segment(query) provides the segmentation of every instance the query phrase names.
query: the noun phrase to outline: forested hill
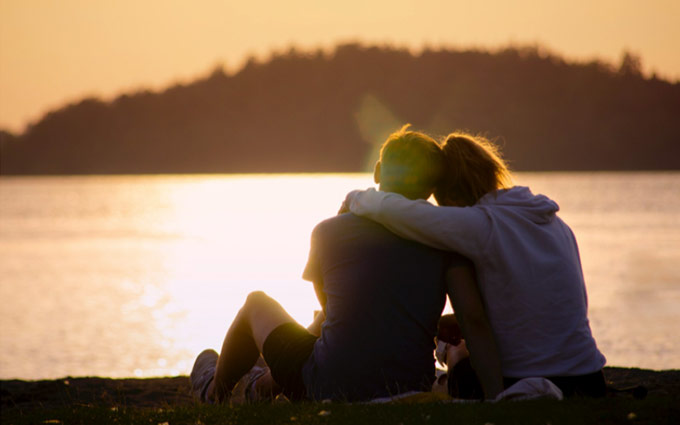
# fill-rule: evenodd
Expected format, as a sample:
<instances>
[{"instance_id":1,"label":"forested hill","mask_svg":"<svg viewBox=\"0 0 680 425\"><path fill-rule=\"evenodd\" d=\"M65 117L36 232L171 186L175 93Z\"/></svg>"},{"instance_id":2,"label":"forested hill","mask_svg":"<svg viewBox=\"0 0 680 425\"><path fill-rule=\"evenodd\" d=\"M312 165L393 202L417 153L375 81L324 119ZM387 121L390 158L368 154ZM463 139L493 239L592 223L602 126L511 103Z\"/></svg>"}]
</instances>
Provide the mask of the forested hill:
<instances>
[{"instance_id":1,"label":"forested hill","mask_svg":"<svg viewBox=\"0 0 680 425\"><path fill-rule=\"evenodd\" d=\"M338 46L332 53L290 51L259 62L253 59L233 75L218 69L205 78L156 93L140 92L123 95L110 102L89 98L47 114L20 135L0 132L2 174L36 174L300 172L364 171L375 158L375 148L389 132L407 123L438 137L459 128L497 139L514 170L631 170L680 169L680 84L642 76L637 59L627 55L619 67L598 62L570 63L536 48L508 49L494 53L479 51L427 50L416 55L406 50L350 44Z\"/></svg>"}]
</instances>

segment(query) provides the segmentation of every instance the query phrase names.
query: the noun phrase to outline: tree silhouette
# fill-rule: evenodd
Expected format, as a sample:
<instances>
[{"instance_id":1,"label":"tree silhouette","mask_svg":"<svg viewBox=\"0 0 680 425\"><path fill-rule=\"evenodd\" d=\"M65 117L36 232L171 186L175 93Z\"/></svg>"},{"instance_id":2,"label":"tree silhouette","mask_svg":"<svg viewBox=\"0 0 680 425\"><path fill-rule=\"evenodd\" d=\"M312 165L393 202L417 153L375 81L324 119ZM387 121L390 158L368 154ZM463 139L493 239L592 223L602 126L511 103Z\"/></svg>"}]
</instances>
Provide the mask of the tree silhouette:
<instances>
[{"instance_id":1,"label":"tree silhouette","mask_svg":"<svg viewBox=\"0 0 680 425\"><path fill-rule=\"evenodd\" d=\"M355 44L338 45L333 52L291 50L272 54L266 61L248 60L241 70L229 75L219 66L190 84L172 86L161 92L142 91L123 95L109 102L89 98L50 112L20 135L0 132L0 173L5 174L31 174L303 172L366 171L385 133L406 123L439 137L460 128L498 140L512 166L517 170L680 169L680 84L642 76L640 58L626 51L618 68L602 62L570 63L538 46L516 47L496 51L427 49L416 55L405 49Z\"/></svg>"}]
</instances>

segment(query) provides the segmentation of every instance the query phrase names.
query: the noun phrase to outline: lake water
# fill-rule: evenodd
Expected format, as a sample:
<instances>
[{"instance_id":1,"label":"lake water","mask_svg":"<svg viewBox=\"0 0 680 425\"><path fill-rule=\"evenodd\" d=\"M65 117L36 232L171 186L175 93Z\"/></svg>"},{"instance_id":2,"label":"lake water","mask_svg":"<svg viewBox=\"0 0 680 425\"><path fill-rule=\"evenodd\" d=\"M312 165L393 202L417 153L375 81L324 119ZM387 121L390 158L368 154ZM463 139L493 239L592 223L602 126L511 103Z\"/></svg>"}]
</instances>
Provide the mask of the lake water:
<instances>
[{"instance_id":1,"label":"lake water","mask_svg":"<svg viewBox=\"0 0 680 425\"><path fill-rule=\"evenodd\" d=\"M311 285L300 278L309 250L309 235L317 222L335 214L347 190L372 186L369 174L307 174L299 175L251 175L32 177L0 177L0 378L36 379L92 375L119 377L188 374L196 354L206 347L219 348L229 324L249 292L260 288L274 297L303 324L310 322L317 303ZM680 172L666 173L518 173L517 182L555 199L561 206L561 216L572 226L579 242L589 295L589 311L593 332L610 365L661 369L680 368Z\"/></svg>"}]
</instances>

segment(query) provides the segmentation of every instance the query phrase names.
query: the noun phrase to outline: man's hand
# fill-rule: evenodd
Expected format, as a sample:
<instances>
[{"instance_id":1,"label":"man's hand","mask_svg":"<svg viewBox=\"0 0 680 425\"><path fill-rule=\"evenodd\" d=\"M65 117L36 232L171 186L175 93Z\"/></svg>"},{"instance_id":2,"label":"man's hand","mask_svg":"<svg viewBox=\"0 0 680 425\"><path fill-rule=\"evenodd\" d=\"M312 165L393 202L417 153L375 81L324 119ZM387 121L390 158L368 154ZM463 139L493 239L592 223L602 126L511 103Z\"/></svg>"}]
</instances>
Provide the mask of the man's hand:
<instances>
[{"instance_id":1,"label":"man's hand","mask_svg":"<svg viewBox=\"0 0 680 425\"><path fill-rule=\"evenodd\" d=\"M449 368L453 368L457 363L466 358L469 357L469 352L466 345L465 340L460 340L459 344L456 345L452 344L446 344L446 363Z\"/></svg>"}]
</instances>

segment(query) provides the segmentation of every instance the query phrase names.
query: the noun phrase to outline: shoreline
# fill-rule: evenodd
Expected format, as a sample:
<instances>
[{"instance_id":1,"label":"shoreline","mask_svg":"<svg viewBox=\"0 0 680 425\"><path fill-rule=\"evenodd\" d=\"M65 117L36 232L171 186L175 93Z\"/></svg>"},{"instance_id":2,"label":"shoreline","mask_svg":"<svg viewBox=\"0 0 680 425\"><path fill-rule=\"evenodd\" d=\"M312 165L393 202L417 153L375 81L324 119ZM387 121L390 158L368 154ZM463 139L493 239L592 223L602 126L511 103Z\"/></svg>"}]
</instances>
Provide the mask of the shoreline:
<instances>
[{"instance_id":1,"label":"shoreline","mask_svg":"<svg viewBox=\"0 0 680 425\"><path fill-rule=\"evenodd\" d=\"M188 376L176 376L175 377L139 378L67 377L59 379L30 381L24 380L0 380L0 407L26 410L78 405L88 405L117 407L156 408L193 405L197 402L191 396ZM608 387L618 389L630 389L642 385L648 390L648 397L668 397L680 400L680 370L654 370L634 368L605 367L604 371ZM612 391L607 397L633 397L631 391L618 392Z\"/></svg>"}]
</instances>

